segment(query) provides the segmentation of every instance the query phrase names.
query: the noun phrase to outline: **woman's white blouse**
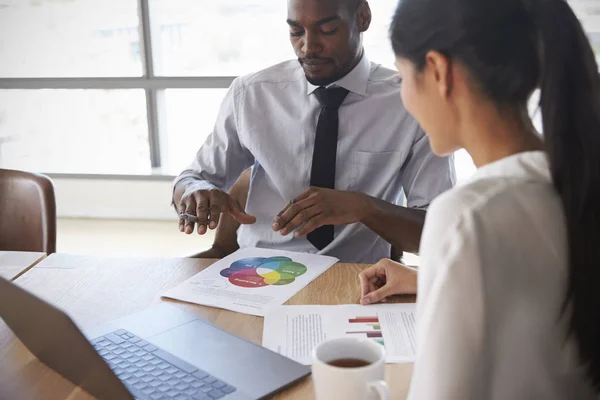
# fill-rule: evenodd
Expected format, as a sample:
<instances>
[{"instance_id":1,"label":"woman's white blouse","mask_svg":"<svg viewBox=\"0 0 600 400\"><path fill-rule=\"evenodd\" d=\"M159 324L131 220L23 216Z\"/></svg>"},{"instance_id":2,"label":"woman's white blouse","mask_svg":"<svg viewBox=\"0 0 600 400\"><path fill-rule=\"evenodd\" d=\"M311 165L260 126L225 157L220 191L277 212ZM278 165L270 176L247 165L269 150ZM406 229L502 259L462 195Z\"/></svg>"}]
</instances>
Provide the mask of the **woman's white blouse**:
<instances>
[{"instance_id":1,"label":"woman's white blouse","mask_svg":"<svg viewBox=\"0 0 600 400\"><path fill-rule=\"evenodd\" d=\"M418 313L417 333L418 349L409 398L415 400L455 399L459 400L572 399L594 399L579 362L574 339L567 335L568 314L561 317L568 276L566 232L561 202L551 183L547 158L544 152L529 152L512 156L482 167L468 183L456 187L437 198L429 207L421 244L417 307Z\"/></svg>"}]
</instances>

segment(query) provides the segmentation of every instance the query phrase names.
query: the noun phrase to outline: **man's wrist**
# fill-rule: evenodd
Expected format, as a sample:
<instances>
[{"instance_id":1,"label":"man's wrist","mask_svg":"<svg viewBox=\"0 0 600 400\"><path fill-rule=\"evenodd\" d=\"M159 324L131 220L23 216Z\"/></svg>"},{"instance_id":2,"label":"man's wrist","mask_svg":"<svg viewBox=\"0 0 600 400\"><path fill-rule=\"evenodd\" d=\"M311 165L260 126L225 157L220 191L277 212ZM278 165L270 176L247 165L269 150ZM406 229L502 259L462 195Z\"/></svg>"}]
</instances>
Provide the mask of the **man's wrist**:
<instances>
[{"instance_id":1,"label":"man's wrist","mask_svg":"<svg viewBox=\"0 0 600 400\"><path fill-rule=\"evenodd\" d=\"M222 245L217 243L213 243L212 248L213 249L215 253L219 255L219 258L223 258L233 253L239 249L239 247L237 246L233 247L230 245Z\"/></svg>"},{"instance_id":2,"label":"man's wrist","mask_svg":"<svg viewBox=\"0 0 600 400\"><path fill-rule=\"evenodd\" d=\"M374 202L374 198L368 195L361 192L355 192L359 199L358 203L358 207L359 222L364 223L372 218L377 212L377 208Z\"/></svg>"},{"instance_id":3,"label":"man's wrist","mask_svg":"<svg viewBox=\"0 0 600 400\"><path fill-rule=\"evenodd\" d=\"M219 245L213 242L212 249L218 256L218 258L224 258L226 255L226 253L223 248Z\"/></svg>"}]
</instances>

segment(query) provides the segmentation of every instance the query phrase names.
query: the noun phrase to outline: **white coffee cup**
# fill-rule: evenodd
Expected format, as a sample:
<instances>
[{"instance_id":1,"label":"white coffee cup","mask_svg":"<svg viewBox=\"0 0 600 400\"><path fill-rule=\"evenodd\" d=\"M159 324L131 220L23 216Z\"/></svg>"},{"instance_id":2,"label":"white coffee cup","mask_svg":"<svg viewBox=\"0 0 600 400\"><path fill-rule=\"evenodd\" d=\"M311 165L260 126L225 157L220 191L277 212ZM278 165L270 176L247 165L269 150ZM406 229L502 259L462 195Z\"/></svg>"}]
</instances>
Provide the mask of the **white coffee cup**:
<instances>
[{"instance_id":1,"label":"white coffee cup","mask_svg":"<svg viewBox=\"0 0 600 400\"><path fill-rule=\"evenodd\" d=\"M333 339L322 343L313 350L312 376L317 400L390 400L390 395L389 389L384 379L385 373L385 348L371 340L347 337L345 338ZM334 366L329 364L335 360L350 359L361 360L369 364L365 366L350 368Z\"/></svg>"}]
</instances>

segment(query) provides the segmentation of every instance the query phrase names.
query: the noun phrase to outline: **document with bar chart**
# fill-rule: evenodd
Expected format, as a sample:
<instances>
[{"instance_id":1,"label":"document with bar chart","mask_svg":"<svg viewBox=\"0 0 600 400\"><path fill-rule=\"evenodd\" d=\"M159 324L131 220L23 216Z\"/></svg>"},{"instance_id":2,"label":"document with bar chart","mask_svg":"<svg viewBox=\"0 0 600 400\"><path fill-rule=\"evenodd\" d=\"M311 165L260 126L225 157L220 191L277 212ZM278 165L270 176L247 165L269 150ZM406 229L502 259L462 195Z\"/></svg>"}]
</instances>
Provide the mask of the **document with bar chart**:
<instances>
[{"instance_id":1,"label":"document with bar chart","mask_svg":"<svg viewBox=\"0 0 600 400\"><path fill-rule=\"evenodd\" d=\"M391 363L405 363L414 362L416 349L415 326L415 304L379 304L369 306L351 305L329 306L282 306L271 309L265 316L263 334L263 346L305 365L310 365L312 350L320 343L331 338L346 337L355 337L373 341L385 347L386 351L386 362Z\"/></svg>"}]
</instances>

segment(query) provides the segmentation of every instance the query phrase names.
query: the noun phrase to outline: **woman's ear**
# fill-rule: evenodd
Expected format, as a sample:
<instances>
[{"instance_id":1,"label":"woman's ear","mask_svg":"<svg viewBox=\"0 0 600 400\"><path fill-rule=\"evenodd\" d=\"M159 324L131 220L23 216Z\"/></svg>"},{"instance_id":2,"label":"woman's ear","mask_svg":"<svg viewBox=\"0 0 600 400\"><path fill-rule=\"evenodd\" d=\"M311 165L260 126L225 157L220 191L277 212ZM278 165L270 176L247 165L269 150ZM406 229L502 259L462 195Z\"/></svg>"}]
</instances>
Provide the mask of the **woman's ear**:
<instances>
[{"instance_id":1,"label":"woman's ear","mask_svg":"<svg viewBox=\"0 0 600 400\"><path fill-rule=\"evenodd\" d=\"M430 51L426 54L425 69L433 78L436 85L437 85L440 96L446 98L451 94L453 87L453 68L451 60L448 57L441 53L436 51Z\"/></svg>"}]
</instances>

